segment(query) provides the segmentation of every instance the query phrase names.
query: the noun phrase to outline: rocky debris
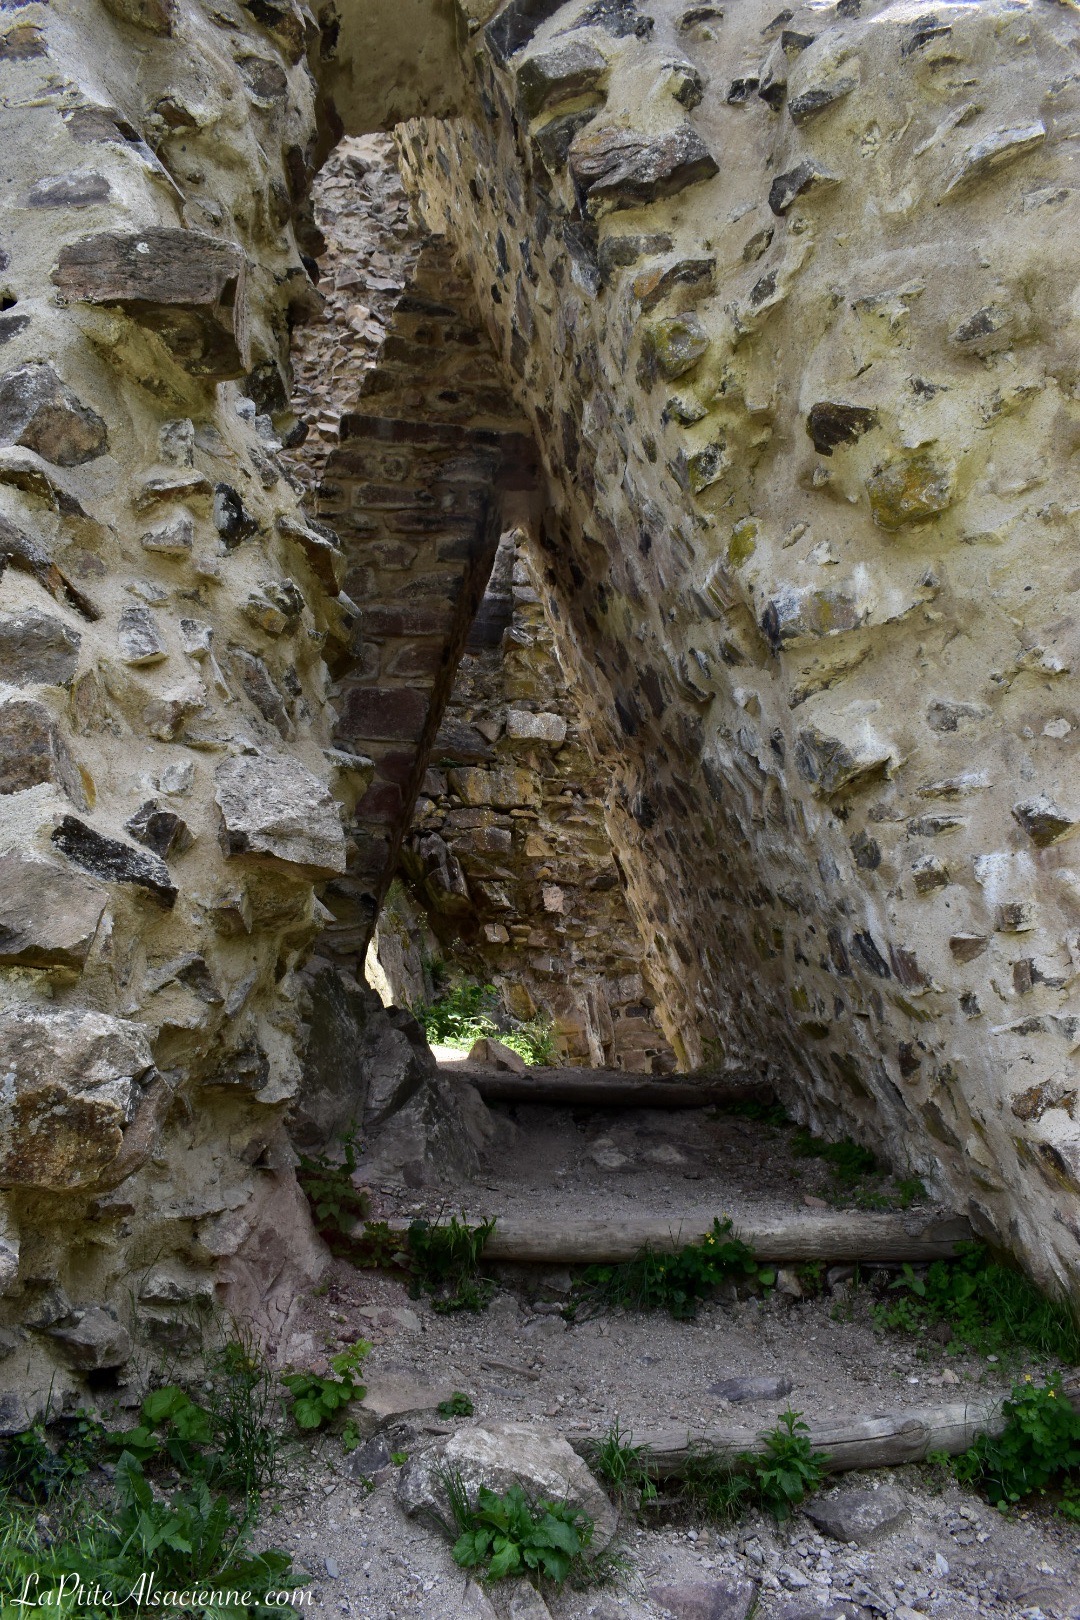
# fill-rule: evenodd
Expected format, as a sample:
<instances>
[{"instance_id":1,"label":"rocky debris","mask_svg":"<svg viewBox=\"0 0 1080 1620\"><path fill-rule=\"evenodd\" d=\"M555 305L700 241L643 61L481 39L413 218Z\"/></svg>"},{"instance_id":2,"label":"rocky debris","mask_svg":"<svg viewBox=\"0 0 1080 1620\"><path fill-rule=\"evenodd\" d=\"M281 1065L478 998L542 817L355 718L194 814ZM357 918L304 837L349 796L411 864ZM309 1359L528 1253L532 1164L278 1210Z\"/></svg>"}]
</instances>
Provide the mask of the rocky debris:
<instances>
[{"instance_id":1,"label":"rocky debris","mask_svg":"<svg viewBox=\"0 0 1080 1620\"><path fill-rule=\"evenodd\" d=\"M1034 799L1021 802L1013 806L1013 816L1028 835L1037 848L1045 848L1055 843L1076 827L1077 819L1054 803L1045 793Z\"/></svg>"},{"instance_id":2,"label":"rocky debris","mask_svg":"<svg viewBox=\"0 0 1080 1620\"><path fill-rule=\"evenodd\" d=\"M649 1587L649 1597L673 1620L749 1620L757 1605L758 1589L755 1583L743 1580L710 1579L672 1584L659 1583Z\"/></svg>"},{"instance_id":3,"label":"rocky debris","mask_svg":"<svg viewBox=\"0 0 1080 1620\"><path fill-rule=\"evenodd\" d=\"M179 815L152 799L144 802L135 813L125 824L125 829L140 843L144 845L164 861L171 853L181 854L191 847L193 837L187 825Z\"/></svg>"},{"instance_id":4,"label":"rocky debris","mask_svg":"<svg viewBox=\"0 0 1080 1620\"><path fill-rule=\"evenodd\" d=\"M54 783L79 809L86 809L87 802L83 779L65 741L58 722L44 704L28 698L8 697L0 699L0 794L15 794L43 783Z\"/></svg>"},{"instance_id":5,"label":"rocky debris","mask_svg":"<svg viewBox=\"0 0 1080 1620\"><path fill-rule=\"evenodd\" d=\"M7 1078L0 1099L0 1186L63 1190L91 1186L107 1173L124 1146L124 1133L134 1117L142 1091L154 1072L153 1060L143 1032L136 1024L95 1011L28 1007L8 1010L0 1022L0 1069Z\"/></svg>"},{"instance_id":6,"label":"rocky debris","mask_svg":"<svg viewBox=\"0 0 1080 1620\"><path fill-rule=\"evenodd\" d=\"M81 636L58 618L34 607L0 615L0 669L7 684L19 687L31 684L70 686L77 670Z\"/></svg>"},{"instance_id":7,"label":"rocky debris","mask_svg":"<svg viewBox=\"0 0 1080 1620\"><path fill-rule=\"evenodd\" d=\"M500 1494L519 1483L528 1496L570 1501L588 1515L595 1525L591 1550L599 1553L612 1541L617 1529L617 1514L599 1484L565 1439L526 1423L492 1422L461 1428L443 1444L409 1462L402 1471L397 1488L397 1498L407 1515L435 1525L450 1517L440 1471L456 1473L471 1501L482 1485Z\"/></svg>"},{"instance_id":8,"label":"rocky debris","mask_svg":"<svg viewBox=\"0 0 1080 1620\"><path fill-rule=\"evenodd\" d=\"M13 851L0 855L0 964L11 966L80 968L85 962L109 897L107 891L70 871L24 854Z\"/></svg>"},{"instance_id":9,"label":"rocky debris","mask_svg":"<svg viewBox=\"0 0 1080 1620\"><path fill-rule=\"evenodd\" d=\"M0 375L0 444L22 446L39 454L47 461L62 467L80 466L104 454L109 444L105 421L79 400L72 390L63 383L52 365L46 362L31 362Z\"/></svg>"},{"instance_id":10,"label":"rocky debris","mask_svg":"<svg viewBox=\"0 0 1080 1620\"><path fill-rule=\"evenodd\" d=\"M191 374L220 380L243 375L248 359L236 324L244 318L244 254L233 244L198 231L154 228L133 234L101 233L64 245L52 278L63 301L116 306L162 339L173 357Z\"/></svg>"},{"instance_id":11,"label":"rocky debris","mask_svg":"<svg viewBox=\"0 0 1080 1620\"><path fill-rule=\"evenodd\" d=\"M331 875L345 870L344 837L338 807L324 783L298 761L283 756L241 755L223 762L215 771L215 796L222 818L221 846L229 857L246 855L267 856L314 875Z\"/></svg>"},{"instance_id":12,"label":"rocky debris","mask_svg":"<svg viewBox=\"0 0 1080 1620\"><path fill-rule=\"evenodd\" d=\"M174 557L185 557L191 554L195 531L194 520L189 512L181 512L164 524L143 534L140 540L143 549L151 553Z\"/></svg>"},{"instance_id":13,"label":"rocky debris","mask_svg":"<svg viewBox=\"0 0 1080 1620\"><path fill-rule=\"evenodd\" d=\"M656 136L639 130L590 124L575 135L569 149L569 171L590 216L595 217L614 210L633 207L668 197L717 174L718 165L695 130L685 125Z\"/></svg>"},{"instance_id":14,"label":"rocky debris","mask_svg":"<svg viewBox=\"0 0 1080 1620\"><path fill-rule=\"evenodd\" d=\"M866 1545L890 1533L907 1519L907 1506L901 1494L892 1486L882 1485L873 1490L845 1487L831 1494L815 1497L803 1510L817 1527L838 1541Z\"/></svg>"},{"instance_id":15,"label":"rocky debris","mask_svg":"<svg viewBox=\"0 0 1080 1620\"><path fill-rule=\"evenodd\" d=\"M156 855L105 835L76 817L67 814L52 834L52 843L77 866L107 882L132 885L144 889L166 908L172 909L178 893L166 863Z\"/></svg>"},{"instance_id":16,"label":"rocky debris","mask_svg":"<svg viewBox=\"0 0 1080 1620\"><path fill-rule=\"evenodd\" d=\"M121 1366L130 1358L133 1346L130 1333L109 1308L93 1306L73 1313L72 1318L49 1330L49 1335L67 1365L84 1372L100 1371Z\"/></svg>"}]
</instances>

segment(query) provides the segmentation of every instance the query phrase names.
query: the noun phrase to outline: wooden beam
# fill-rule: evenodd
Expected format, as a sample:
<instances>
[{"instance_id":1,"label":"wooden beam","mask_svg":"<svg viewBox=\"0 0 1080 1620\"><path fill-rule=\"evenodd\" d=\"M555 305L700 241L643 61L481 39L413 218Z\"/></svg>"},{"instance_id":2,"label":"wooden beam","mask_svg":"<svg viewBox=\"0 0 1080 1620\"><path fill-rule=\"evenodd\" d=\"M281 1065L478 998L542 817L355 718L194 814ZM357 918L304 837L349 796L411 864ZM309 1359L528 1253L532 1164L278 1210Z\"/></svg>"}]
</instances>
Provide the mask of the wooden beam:
<instances>
[{"instance_id":1,"label":"wooden beam","mask_svg":"<svg viewBox=\"0 0 1080 1620\"><path fill-rule=\"evenodd\" d=\"M775 1219L755 1217L734 1222L734 1234L748 1244L757 1259L778 1263L796 1263L817 1260L833 1263L887 1264L928 1261L954 1256L958 1244L975 1238L965 1219L953 1217L931 1221L901 1213L809 1212ZM483 1261L558 1265L626 1262L647 1246L658 1252L674 1252L711 1231L715 1210L704 1210L676 1217L634 1217L618 1220L499 1219L483 1250ZM389 1223L391 1230L404 1235L410 1222L395 1219Z\"/></svg>"},{"instance_id":2,"label":"wooden beam","mask_svg":"<svg viewBox=\"0 0 1080 1620\"><path fill-rule=\"evenodd\" d=\"M685 1109L745 1102L772 1103L776 1100L773 1088L764 1082L746 1079L720 1079L707 1077L638 1075L623 1071L533 1067L525 1075L476 1065L452 1063L443 1070L450 1077L465 1079L475 1086L485 1102L504 1102L587 1108L652 1108Z\"/></svg>"}]
</instances>

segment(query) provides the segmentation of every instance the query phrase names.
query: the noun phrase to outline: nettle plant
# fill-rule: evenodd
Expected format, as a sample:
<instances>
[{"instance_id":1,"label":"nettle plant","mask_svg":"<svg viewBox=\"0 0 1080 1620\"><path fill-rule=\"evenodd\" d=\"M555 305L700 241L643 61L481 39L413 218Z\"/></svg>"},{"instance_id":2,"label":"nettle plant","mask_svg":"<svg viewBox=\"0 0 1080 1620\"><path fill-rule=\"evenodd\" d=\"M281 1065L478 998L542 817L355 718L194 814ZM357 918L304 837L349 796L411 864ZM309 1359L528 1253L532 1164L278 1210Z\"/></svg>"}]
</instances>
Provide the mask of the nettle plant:
<instances>
[{"instance_id":1,"label":"nettle plant","mask_svg":"<svg viewBox=\"0 0 1080 1620\"><path fill-rule=\"evenodd\" d=\"M585 1553L593 1538L593 1523L586 1513L564 1500L530 1499L518 1483L501 1495L481 1485L474 1505L459 1474L444 1471L441 1478L448 1497L456 1533L451 1556L460 1567L476 1571L482 1579L493 1581L513 1576L524 1576L536 1582L543 1576L559 1586L573 1575L586 1573Z\"/></svg>"},{"instance_id":2,"label":"nettle plant","mask_svg":"<svg viewBox=\"0 0 1080 1620\"><path fill-rule=\"evenodd\" d=\"M574 1309L620 1308L643 1311L665 1309L676 1319L691 1319L719 1285L732 1281L767 1288L776 1283L775 1269L760 1265L749 1246L733 1235L731 1219L715 1219L710 1233L672 1254L661 1253L647 1247L625 1265L588 1265L575 1288Z\"/></svg>"},{"instance_id":3,"label":"nettle plant","mask_svg":"<svg viewBox=\"0 0 1080 1620\"><path fill-rule=\"evenodd\" d=\"M367 1388L356 1376L363 1362L374 1346L368 1341L362 1339L330 1359L331 1375L323 1376L310 1372L283 1374L281 1380L293 1396L288 1409L299 1429L313 1431L344 1414L349 1404L363 1399Z\"/></svg>"}]
</instances>

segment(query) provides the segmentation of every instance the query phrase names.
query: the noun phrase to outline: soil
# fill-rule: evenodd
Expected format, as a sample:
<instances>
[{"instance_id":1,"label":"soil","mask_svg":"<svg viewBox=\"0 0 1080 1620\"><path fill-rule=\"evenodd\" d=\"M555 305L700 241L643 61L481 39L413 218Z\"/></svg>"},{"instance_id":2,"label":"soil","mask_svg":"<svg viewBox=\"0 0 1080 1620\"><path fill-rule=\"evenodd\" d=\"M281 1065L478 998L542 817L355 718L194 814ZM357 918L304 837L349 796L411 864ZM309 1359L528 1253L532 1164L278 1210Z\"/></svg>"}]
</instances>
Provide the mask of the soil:
<instances>
[{"instance_id":1,"label":"soil","mask_svg":"<svg viewBox=\"0 0 1080 1620\"><path fill-rule=\"evenodd\" d=\"M706 1305L692 1322L618 1311L569 1324L561 1317L569 1276L528 1267L506 1272L488 1310L440 1316L426 1299L411 1299L402 1280L335 1261L288 1353L294 1364L319 1367L335 1349L363 1335L375 1345L366 1366L373 1386L391 1379L471 1396L475 1418L527 1420L567 1435L604 1431L616 1418L624 1430L723 1420L765 1429L789 1406L806 1414L871 1413L975 1394L1005 1393L1018 1376L1050 1370L1033 1360L954 1354L936 1338L885 1333L872 1322L873 1279L858 1286L839 1273L819 1297L800 1299L781 1294ZM830 1480L825 1490L893 1486L908 1509L903 1522L869 1546L846 1545L818 1532L801 1511L781 1528L754 1512L730 1526L627 1520L622 1539L624 1571L610 1588L545 1594L554 1620L660 1620L670 1612L686 1620L746 1620L749 1600L691 1604L686 1583L756 1582L755 1620L859 1616L1073 1620L1080 1615L1080 1529L1041 1505L1005 1518L939 1468L924 1465ZM384 1183L373 1191L375 1217L467 1211L470 1216L610 1215L615 1208L680 1216L690 1209L719 1215L805 1207L805 1200L845 1202L827 1163L793 1155L791 1130L703 1112L603 1114L509 1108L479 1177L419 1191ZM265 1533L311 1572L316 1606L367 1620L442 1620L510 1614L508 1583L489 1588L492 1611L452 1562L447 1540L405 1518L394 1497L396 1466L378 1472L374 1489L349 1476L341 1440L329 1437L293 1465ZM720 1379L783 1374L793 1385L787 1397L732 1406L709 1390ZM398 1455L430 1443L453 1426L428 1409L389 1431ZM868 1178L861 1199L889 1197L888 1178Z\"/></svg>"}]
</instances>

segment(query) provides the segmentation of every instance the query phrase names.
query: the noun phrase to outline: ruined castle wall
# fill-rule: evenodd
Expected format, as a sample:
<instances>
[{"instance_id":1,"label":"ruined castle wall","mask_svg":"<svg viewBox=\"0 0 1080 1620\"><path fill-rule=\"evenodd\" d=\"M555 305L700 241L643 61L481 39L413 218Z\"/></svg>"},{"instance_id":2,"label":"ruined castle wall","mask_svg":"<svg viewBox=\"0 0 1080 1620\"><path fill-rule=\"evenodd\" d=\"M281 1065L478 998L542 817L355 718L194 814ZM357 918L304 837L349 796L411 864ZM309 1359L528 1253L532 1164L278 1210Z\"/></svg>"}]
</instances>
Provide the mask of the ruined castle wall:
<instances>
[{"instance_id":1,"label":"ruined castle wall","mask_svg":"<svg viewBox=\"0 0 1080 1620\"><path fill-rule=\"evenodd\" d=\"M1046 1278L1076 1288L1080 1123L1074 1119L1078 915L1073 837L1080 815L1074 704L1077 373L1075 130L1080 109L1075 12L1039 1L922 8L847 0L780 13L756 0L728 7L511 0L467 46L474 105L459 122L403 131L406 176L431 224L459 243L521 404L531 414L555 498L545 540L590 721L620 786L607 820L664 1000L680 1017L688 1060L715 1038L732 1064L767 1064L819 1124L853 1129L943 1188Z\"/></svg>"}]
</instances>

